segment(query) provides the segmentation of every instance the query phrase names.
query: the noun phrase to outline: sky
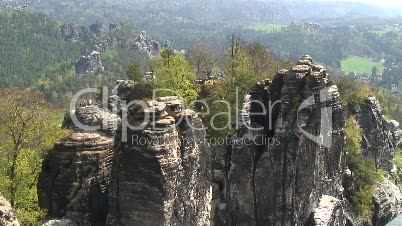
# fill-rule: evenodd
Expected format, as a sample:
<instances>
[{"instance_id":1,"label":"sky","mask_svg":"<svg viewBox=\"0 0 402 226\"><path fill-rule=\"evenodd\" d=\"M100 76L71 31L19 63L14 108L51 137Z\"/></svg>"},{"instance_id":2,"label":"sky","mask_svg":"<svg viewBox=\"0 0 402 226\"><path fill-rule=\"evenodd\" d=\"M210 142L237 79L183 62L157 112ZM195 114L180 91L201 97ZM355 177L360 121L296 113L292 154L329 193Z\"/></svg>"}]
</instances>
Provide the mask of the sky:
<instances>
[{"instance_id":1,"label":"sky","mask_svg":"<svg viewBox=\"0 0 402 226\"><path fill-rule=\"evenodd\" d=\"M402 1L400 0L339 0L342 1L359 2L371 3L372 4L386 6L402 6Z\"/></svg>"}]
</instances>

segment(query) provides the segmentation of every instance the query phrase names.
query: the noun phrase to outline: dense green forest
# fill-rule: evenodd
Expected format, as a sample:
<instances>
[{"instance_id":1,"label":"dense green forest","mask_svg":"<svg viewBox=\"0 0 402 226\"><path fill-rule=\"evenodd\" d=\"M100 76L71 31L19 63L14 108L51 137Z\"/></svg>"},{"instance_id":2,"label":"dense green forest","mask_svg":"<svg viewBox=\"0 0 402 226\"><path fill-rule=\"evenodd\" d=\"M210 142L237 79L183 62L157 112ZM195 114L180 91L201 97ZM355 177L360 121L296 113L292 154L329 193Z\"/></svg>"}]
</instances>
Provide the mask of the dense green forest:
<instances>
[{"instance_id":1,"label":"dense green forest","mask_svg":"<svg viewBox=\"0 0 402 226\"><path fill-rule=\"evenodd\" d=\"M72 94L83 88L104 86L113 87L117 79L125 79L127 66L132 63L138 63L146 68L149 63L148 54L131 49L129 44L135 39L139 32L133 25L121 24L119 30L114 32L106 32L99 37L89 31L87 26L80 26L80 39L76 41L65 40L61 34L60 28L62 24L52 17L39 13L16 13L5 11L0 13L0 87L16 86L22 88L31 88L42 92L54 103L63 106L71 99ZM79 77L75 75L75 61L94 50L96 44L102 43L107 39L115 38L116 43L109 46L108 51L101 53L101 59L106 71L106 75L91 75Z\"/></svg>"}]
</instances>

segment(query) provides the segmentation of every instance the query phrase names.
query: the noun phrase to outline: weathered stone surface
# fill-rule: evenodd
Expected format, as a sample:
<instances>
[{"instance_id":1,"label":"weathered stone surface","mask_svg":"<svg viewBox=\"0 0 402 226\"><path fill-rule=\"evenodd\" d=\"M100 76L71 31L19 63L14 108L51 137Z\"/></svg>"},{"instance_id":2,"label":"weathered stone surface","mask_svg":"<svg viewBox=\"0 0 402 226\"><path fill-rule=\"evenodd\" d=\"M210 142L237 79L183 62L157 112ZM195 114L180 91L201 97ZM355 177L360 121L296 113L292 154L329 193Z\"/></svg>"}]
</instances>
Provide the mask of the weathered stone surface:
<instances>
[{"instance_id":1,"label":"weathered stone surface","mask_svg":"<svg viewBox=\"0 0 402 226\"><path fill-rule=\"evenodd\" d=\"M146 113L152 117L143 130L129 130L127 136L128 142L123 141L123 134L120 126L116 138L102 135L94 131L85 130L80 133L76 132L57 143L43 164L43 171L39 179L39 195L41 207L48 209L50 217L66 217L72 220L78 225L172 225L205 226L210 225L210 214L212 194L211 181L211 163L210 148L205 139L205 130L200 119L194 111L182 108L183 103L176 97L164 97L148 101L145 109L140 105L134 105L127 109L128 121L131 125L141 124ZM105 120L114 122L117 116L108 114L94 105L78 107L75 114L81 123L88 125L99 125ZM118 100L129 98L133 85L128 81L120 81L114 93ZM77 130L70 121L66 120L65 126Z\"/></svg>"},{"instance_id":2,"label":"weathered stone surface","mask_svg":"<svg viewBox=\"0 0 402 226\"><path fill-rule=\"evenodd\" d=\"M0 194L0 225L3 226L18 226L20 225L9 202Z\"/></svg>"},{"instance_id":3,"label":"weathered stone surface","mask_svg":"<svg viewBox=\"0 0 402 226\"><path fill-rule=\"evenodd\" d=\"M343 205L342 201L336 198L329 196L323 195L325 196L322 196L318 207L317 208L313 210L313 214L312 218L313 222L312 221L310 225L321 226L334 226L345 225L346 223L345 219L343 215L344 214Z\"/></svg>"},{"instance_id":4,"label":"weathered stone surface","mask_svg":"<svg viewBox=\"0 0 402 226\"><path fill-rule=\"evenodd\" d=\"M78 60L76 61L75 66L75 71L77 76L81 76L90 74L94 74L96 75L105 73L105 70L100 60L100 53L96 51L94 51L88 56L83 56Z\"/></svg>"},{"instance_id":5,"label":"weathered stone surface","mask_svg":"<svg viewBox=\"0 0 402 226\"><path fill-rule=\"evenodd\" d=\"M118 142L117 155L114 163L110 199L110 211L108 217L108 225L193 225L209 225L210 203L212 197L210 179L210 149L205 140L205 130L200 119L195 112L188 110L180 112L181 104L175 96L148 102L149 109L134 108L130 109L128 117L130 124L137 124L136 120L141 120L145 111L156 115L155 121L151 121L142 131L128 131L128 143ZM187 120L180 122L176 128L175 124L181 116L186 116Z\"/></svg>"},{"instance_id":6,"label":"weathered stone surface","mask_svg":"<svg viewBox=\"0 0 402 226\"><path fill-rule=\"evenodd\" d=\"M363 138L362 149L363 156L374 158L376 161L376 165L378 169L383 169L389 172L392 170L393 166L392 161L396 148L400 142L400 131L396 126L397 122L395 121L388 122L382 115L380 106L375 97L369 97L364 103L360 105L360 108L357 113L359 125L362 129L362 136Z\"/></svg>"},{"instance_id":7,"label":"weathered stone surface","mask_svg":"<svg viewBox=\"0 0 402 226\"><path fill-rule=\"evenodd\" d=\"M376 187L373 195L374 201L374 210L373 225L379 226L383 226L385 225L398 216L402 213L402 194L400 189L394 184L390 181L386 179L382 182L378 183Z\"/></svg>"},{"instance_id":8,"label":"weathered stone surface","mask_svg":"<svg viewBox=\"0 0 402 226\"><path fill-rule=\"evenodd\" d=\"M95 133L73 133L56 144L54 148L48 155L43 163L42 172L39 178L38 186L39 202L41 207L47 209L51 217L61 218L66 217L74 221L79 225L105 225L108 208L108 190L111 173L111 165L113 161L113 148L114 142L113 138L108 137Z\"/></svg>"},{"instance_id":9,"label":"weathered stone surface","mask_svg":"<svg viewBox=\"0 0 402 226\"><path fill-rule=\"evenodd\" d=\"M339 94L336 86L329 86L325 68L318 65L312 65L311 57L305 56L298 65L290 71L279 71L269 86L263 86L270 83L265 82L255 88L246 99L242 111L243 124L232 138L235 144L229 147L225 154L219 154L225 157L225 181L219 185L221 194L216 208L215 219L218 225L301 225L309 223L313 212L319 205L322 197L329 196L342 200L342 190L341 181L343 169L344 147L345 142L344 123ZM326 148L307 138L303 131L318 136L328 132L332 135L332 147ZM329 108L332 112L333 127L330 131L320 131L321 125L329 122L321 120L321 109L325 107ZM253 103L257 100L261 101L268 110L270 105L272 110L264 116L257 116L252 113L262 113L261 105ZM301 103L310 97L316 102L304 109L299 109ZM326 102L320 103L320 91L326 88ZM281 102L274 106L275 101Z\"/></svg>"},{"instance_id":10,"label":"weathered stone surface","mask_svg":"<svg viewBox=\"0 0 402 226\"><path fill-rule=\"evenodd\" d=\"M132 48L143 51L147 52L152 56L156 56L158 55L160 46L159 43L154 40L151 36L147 36L146 32L144 31L142 31L138 36L135 42L135 43L132 44Z\"/></svg>"},{"instance_id":11,"label":"weathered stone surface","mask_svg":"<svg viewBox=\"0 0 402 226\"><path fill-rule=\"evenodd\" d=\"M51 220L42 225L43 226L77 226L72 220L66 219L62 219L60 220Z\"/></svg>"},{"instance_id":12,"label":"weathered stone surface","mask_svg":"<svg viewBox=\"0 0 402 226\"><path fill-rule=\"evenodd\" d=\"M96 105L89 105L80 107L74 111L74 114L79 123L81 123L81 128L78 127L78 125L74 124L71 118L70 114L66 115L65 119L63 123L63 127L69 129L85 131L91 130L93 131L97 130L107 132L111 132L116 131L121 121L118 115L114 114L107 109L102 109Z\"/></svg>"}]
</instances>

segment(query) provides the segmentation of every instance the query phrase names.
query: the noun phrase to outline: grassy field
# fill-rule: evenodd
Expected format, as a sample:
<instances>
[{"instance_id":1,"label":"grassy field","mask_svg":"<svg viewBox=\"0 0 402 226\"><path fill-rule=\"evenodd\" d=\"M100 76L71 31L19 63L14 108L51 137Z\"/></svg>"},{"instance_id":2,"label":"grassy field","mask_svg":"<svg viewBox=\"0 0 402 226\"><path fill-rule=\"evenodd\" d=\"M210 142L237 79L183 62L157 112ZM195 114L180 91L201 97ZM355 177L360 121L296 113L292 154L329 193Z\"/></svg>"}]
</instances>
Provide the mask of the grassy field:
<instances>
[{"instance_id":1,"label":"grassy field","mask_svg":"<svg viewBox=\"0 0 402 226\"><path fill-rule=\"evenodd\" d=\"M376 62L369 58L357 57L350 57L341 61L341 67L343 71L347 72L366 73L371 74L372 72L373 67L376 66L378 70L378 72L383 72L384 68L384 67L380 62Z\"/></svg>"},{"instance_id":2,"label":"grassy field","mask_svg":"<svg viewBox=\"0 0 402 226\"><path fill-rule=\"evenodd\" d=\"M259 24L251 26L248 28L257 31L259 31L268 33L275 32L280 32L282 28L286 27L288 27L284 25L270 24Z\"/></svg>"}]
</instances>

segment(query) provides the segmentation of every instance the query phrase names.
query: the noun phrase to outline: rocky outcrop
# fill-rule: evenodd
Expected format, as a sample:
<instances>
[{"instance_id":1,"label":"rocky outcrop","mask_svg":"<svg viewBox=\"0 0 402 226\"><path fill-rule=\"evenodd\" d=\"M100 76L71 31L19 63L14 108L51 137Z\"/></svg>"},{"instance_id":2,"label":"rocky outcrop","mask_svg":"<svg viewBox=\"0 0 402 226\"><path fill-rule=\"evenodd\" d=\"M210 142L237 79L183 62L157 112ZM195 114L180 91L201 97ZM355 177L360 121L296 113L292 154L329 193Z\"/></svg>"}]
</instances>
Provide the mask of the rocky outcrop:
<instances>
[{"instance_id":1,"label":"rocky outcrop","mask_svg":"<svg viewBox=\"0 0 402 226\"><path fill-rule=\"evenodd\" d=\"M209 225L210 202L212 197L210 179L210 155L209 146L205 140L205 130L200 119L194 111L190 110L181 111L182 103L175 96L148 102L149 109L143 109L137 105L128 111L128 122L132 125L141 124L145 111L155 115L155 119L150 121L143 130L135 131L129 131L127 135L128 143L118 142L115 161L113 167L110 203L110 209L107 225L185 225L196 225L200 226ZM180 122L183 116L186 120Z\"/></svg>"},{"instance_id":2,"label":"rocky outcrop","mask_svg":"<svg viewBox=\"0 0 402 226\"><path fill-rule=\"evenodd\" d=\"M329 196L323 195L325 196L322 196L318 207L317 208L313 210L313 214L311 220L313 221L308 223L311 225L320 226L328 226L345 225L343 205L342 201L336 198Z\"/></svg>"},{"instance_id":3,"label":"rocky outcrop","mask_svg":"<svg viewBox=\"0 0 402 226\"><path fill-rule=\"evenodd\" d=\"M363 140L362 145L362 153L364 157L370 157L376 160L376 166L378 169L382 169L388 172L391 172L393 165L392 161L394 156L395 151L400 142L400 138L399 123L393 120L387 121L382 114L380 106L375 97L371 96L357 109L357 116L359 124L362 129L362 136Z\"/></svg>"},{"instance_id":4,"label":"rocky outcrop","mask_svg":"<svg viewBox=\"0 0 402 226\"><path fill-rule=\"evenodd\" d=\"M144 31L142 31L138 36L135 42L135 43L132 44L132 48L135 49L147 52L152 56L156 56L158 55L160 46L159 43L154 40L151 36L147 36L146 32Z\"/></svg>"},{"instance_id":5,"label":"rocky outcrop","mask_svg":"<svg viewBox=\"0 0 402 226\"><path fill-rule=\"evenodd\" d=\"M20 225L15 215L10 203L0 194L0 225L3 226L18 226Z\"/></svg>"},{"instance_id":6,"label":"rocky outcrop","mask_svg":"<svg viewBox=\"0 0 402 226\"><path fill-rule=\"evenodd\" d=\"M72 220L66 219L61 219L59 220L51 220L42 225L43 226L77 226Z\"/></svg>"},{"instance_id":7,"label":"rocky outcrop","mask_svg":"<svg viewBox=\"0 0 402 226\"><path fill-rule=\"evenodd\" d=\"M105 70L100 60L100 53L96 51L94 51L88 56L83 56L78 60L76 61L75 66L75 71L77 76L81 76L85 75L94 74L96 75L105 73Z\"/></svg>"},{"instance_id":8,"label":"rocky outcrop","mask_svg":"<svg viewBox=\"0 0 402 226\"><path fill-rule=\"evenodd\" d=\"M151 119L144 129L136 130L128 130L127 134L123 133L124 127L119 124L116 136L104 135L98 131L79 130L67 119L63 126L77 131L57 143L44 162L38 185L40 206L49 210L49 216L53 218L65 217L72 220L78 225L150 225L205 226L210 225L210 213L212 194L210 173L211 165L210 148L205 139L205 128L195 111L182 109L183 103L176 97L166 97L147 102L148 108L143 109L137 104L126 110L128 114L127 124L136 125L143 119L145 113L151 113ZM94 105L79 107L74 113L81 123L88 125L99 125L116 121L116 116ZM111 100L121 101L131 98L131 92L134 87L130 81L120 81ZM114 103L115 108L120 108L120 104ZM127 140L122 139L126 134Z\"/></svg>"},{"instance_id":9,"label":"rocky outcrop","mask_svg":"<svg viewBox=\"0 0 402 226\"><path fill-rule=\"evenodd\" d=\"M60 28L61 36L67 41L76 41L80 40L80 29L77 25L71 24L63 24Z\"/></svg>"},{"instance_id":10,"label":"rocky outcrop","mask_svg":"<svg viewBox=\"0 0 402 226\"><path fill-rule=\"evenodd\" d=\"M362 221L344 198L343 177L352 175L345 160L345 121L338 88L330 82L325 67L314 64L310 56L305 56L290 70L281 70L272 79L259 82L244 99L243 107L238 120L239 126L235 134L226 138L226 146L215 146L212 154L205 138L205 127L195 111L183 108L183 103L176 97L165 97L154 100L147 99L145 107L138 103L128 106L123 105L134 99L136 86L135 81L119 81L109 100L109 111L92 104L83 105L73 113L82 124L94 126L108 125L109 133L77 128L67 117L64 126L76 131L55 145L43 164L43 171L39 179L39 196L41 207L48 209L51 217L72 219L77 225L123 226L127 225L206 226L211 224L219 226L249 225L253 226L282 226L301 225L310 226L363 225ZM400 133L397 122L385 120L375 99L371 97L357 107L355 113L363 135L362 153L363 157L374 157L378 168L391 173L393 156L400 140ZM377 184L373 197L374 207L373 225L383 225L402 212L402 193L392 182L386 179ZM141 127L126 129L127 124ZM144 124L145 115L152 116ZM116 115L122 115L123 121Z\"/></svg>"},{"instance_id":11,"label":"rocky outcrop","mask_svg":"<svg viewBox=\"0 0 402 226\"><path fill-rule=\"evenodd\" d=\"M400 189L394 184L390 181L386 179L386 180L378 183L376 187L373 195L374 199L374 210L373 225L381 226L385 225L398 216L402 214L402 194Z\"/></svg>"},{"instance_id":12,"label":"rocky outcrop","mask_svg":"<svg viewBox=\"0 0 402 226\"><path fill-rule=\"evenodd\" d=\"M265 81L257 85L255 89L246 98L241 115L241 127L231 139L233 144L228 147L223 154L216 154L225 158L222 172L218 170L217 175L223 175L219 187L220 194L216 206L216 214L217 225L303 225L308 224L317 212L321 200L328 196L341 200L343 189L341 185L342 178L345 138L343 117L339 94L336 86L329 86L326 70L323 66L314 65L310 57L304 56L291 71L279 71L272 81ZM262 113L262 105L271 110L263 115L255 113ZM330 130L324 126L328 124L331 119L333 126ZM309 139L306 134L310 134L322 139ZM330 112L331 116L327 118L323 116L323 112ZM332 141L325 140L327 136L332 136ZM339 220L331 218L329 222L336 222ZM319 141L324 139L325 143Z\"/></svg>"},{"instance_id":13,"label":"rocky outcrop","mask_svg":"<svg viewBox=\"0 0 402 226\"><path fill-rule=\"evenodd\" d=\"M92 24L89 26L89 30L97 36L99 37L100 36L106 32L107 31L106 27L103 24L99 23L95 23L97 24Z\"/></svg>"},{"instance_id":14,"label":"rocky outcrop","mask_svg":"<svg viewBox=\"0 0 402 226\"><path fill-rule=\"evenodd\" d=\"M39 178L38 186L38 190L40 206L48 210L49 216L57 218L66 217L74 221L79 225L105 225L108 209L109 185L111 178L111 165L113 161L113 149L114 139L103 135L95 133L73 133L56 144L54 148L50 152L43 163L42 172Z\"/></svg>"},{"instance_id":15,"label":"rocky outcrop","mask_svg":"<svg viewBox=\"0 0 402 226\"><path fill-rule=\"evenodd\" d=\"M75 124L72 120L70 114L66 114L63 124L63 128L72 129L78 131L86 131L93 127L92 131L101 130L106 133L111 134L116 131L121 121L119 116L111 112L107 109L103 109L98 106L93 104L91 105L87 105L83 104L83 105L74 111L73 113L76 118L81 125L81 126Z\"/></svg>"}]
</instances>

